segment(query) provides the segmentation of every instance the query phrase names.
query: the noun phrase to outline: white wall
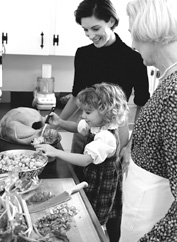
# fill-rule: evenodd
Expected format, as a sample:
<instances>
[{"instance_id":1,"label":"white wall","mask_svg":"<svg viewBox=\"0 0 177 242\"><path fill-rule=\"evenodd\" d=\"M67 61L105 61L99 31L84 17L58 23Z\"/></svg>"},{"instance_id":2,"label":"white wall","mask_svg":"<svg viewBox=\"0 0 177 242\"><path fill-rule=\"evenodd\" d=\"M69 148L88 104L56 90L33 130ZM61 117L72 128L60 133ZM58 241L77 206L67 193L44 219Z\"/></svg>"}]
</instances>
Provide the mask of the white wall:
<instances>
[{"instance_id":1,"label":"white wall","mask_svg":"<svg viewBox=\"0 0 177 242\"><path fill-rule=\"evenodd\" d=\"M126 7L129 0L112 0L112 2L114 5L116 9L117 14L119 19L119 24L115 30L119 35L124 42L128 45L131 46L132 44L131 35L129 31L129 20L128 16L126 12Z\"/></svg>"},{"instance_id":2,"label":"white wall","mask_svg":"<svg viewBox=\"0 0 177 242\"><path fill-rule=\"evenodd\" d=\"M42 56L10 55L4 55L3 58L3 86L2 91L34 91L34 85L38 77L42 75L42 64L52 64L52 75L55 79L55 92L70 92L72 89L73 78L74 72L74 57L56 56Z\"/></svg>"}]
</instances>

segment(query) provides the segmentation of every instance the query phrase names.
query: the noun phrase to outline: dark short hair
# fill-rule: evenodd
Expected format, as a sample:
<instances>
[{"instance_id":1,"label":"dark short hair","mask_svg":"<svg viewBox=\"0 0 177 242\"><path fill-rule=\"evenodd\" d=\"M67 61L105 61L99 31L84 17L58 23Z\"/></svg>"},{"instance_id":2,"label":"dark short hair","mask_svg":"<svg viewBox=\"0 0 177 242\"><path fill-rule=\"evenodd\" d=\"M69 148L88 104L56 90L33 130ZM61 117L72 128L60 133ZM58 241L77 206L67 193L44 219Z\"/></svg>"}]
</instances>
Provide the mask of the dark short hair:
<instances>
[{"instance_id":1,"label":"dark short hair","mask_svg":"<svg viewBox=\"0 0 177 242\"><path fill-rule=\"evenodd\" d=\"M83 0L79 5L77 9L76 9L74 13L76 22L81 25L81 20L82 18L94 16L96 18L100 20L104 20L105 22L109 22L110 18L113 18L115 21L114 25L112 26L112 30L113 29L118 25L119 21L115 8L110 0Z\"/></svg>"}]
</instances>

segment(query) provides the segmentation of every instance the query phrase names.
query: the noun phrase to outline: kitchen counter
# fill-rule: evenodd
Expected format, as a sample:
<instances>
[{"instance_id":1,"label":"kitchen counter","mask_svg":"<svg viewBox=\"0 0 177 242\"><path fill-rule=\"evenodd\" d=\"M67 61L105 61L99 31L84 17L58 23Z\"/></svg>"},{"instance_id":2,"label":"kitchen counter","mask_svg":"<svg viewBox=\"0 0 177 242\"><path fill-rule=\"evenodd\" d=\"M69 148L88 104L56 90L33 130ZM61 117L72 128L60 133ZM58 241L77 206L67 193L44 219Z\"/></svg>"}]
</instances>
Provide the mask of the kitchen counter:
<instances>
[{"instance_id":1,"label":"kitchen counter","mask_svg":"<svg viewBox=\"0 0 177 242\"><path fill-rule=\"evenodd\" d=\"M98 220L87 198L83 189L76 195L75 193L72 197L80 202L78 203L77 201L76 205L82 208L82 219L84 216L84 219L78 220L82 222L77 229L78 229L79 236L79 240L71 240L71 242L91 242L89 241L96 242L108 242L108 238L107 237L104 233ZM39 177L43 182L49 184L53 184L51 185L56 187L54 188L59 190L56 191L59 193L66 189L67 187L79 183L79 181L73 169L72 165L69 164L65 162L60 159L56 159L53 161L48 163ZM3 116L3 115L11 109L11 106L7 104L3 106L1 103L0 108L0 120ZM1 151L6 149L8 145L1 142L0 149L1 147ZM89 223L88 234L87 238L83 235L87 233L86 232L88 223ZM90 239L94 235L95 240L90 240L89 237L89 232L91 236ZM58 143L58 148L62 150L62 147L60 143ZM25 150L25 147L21 148ZM72 204L72 199L70 201ZM59 110L56 111L59 112Z\"/></svg>"},{"instance_id":2,"label":"kitchen counter","mask_svg":"<svg viewBox=\"0 0 177 242\"><path fill-rule=\"evenodd\" d=\"M69 183L69 186L80 183L71 165L65 162L60 159L56 159L56 160L52 162L47 164L47 165L40 176L41 179L47 180L53 184L55 183L58 188L58 189L64 188L63 189L63 190L67 188L67 187ZM83 189L79 192L79 195L82 200L82 206L79 203L79 207L80 205L82 208L84 203L84 209L86 212L85 216L87 217L85 219L89 220L92 225L90 225L93 229L94 230L89 232L95 234L96 231L96 233L99 238L99 240L98 241L95 237L95 240L88 240L88 242L92 241L92 242L96 241L103 242L108 242L108 238L107 237L104 233L98 220L92 208L90 203L87 198ZM83 242L87 241L85 237L84 236L85 240L84 239ZM84 222L82 226L85 226ZM57 178L61 178L60 179L56 179ZM60 187L60 183L62 184ZM90 230L89 226L88 230ZM82 230L80 230L80 234L81 232ZM80 240L76 241L80 242ZM57 180L57 182L56 184L56 180ZM61 193L60 189L58 192L60 191ZM87 229L83 229L84 230L83 231ZM70 183L68 182L71 181Z\"/></svg>"},{"instance_id":3,"label":"kitchen counter","mask_svg":"<svg viewBox=\"0 0 177 242\"><path fill-rule=\"evenodd\" d=\"M106 242L108 241L96 219L91 208L88 207L88 203L87 199L83 196L84 193L81 189L81 191L72 195L71 194L71 199L67 201L67 207L71 207L76 209L77 213L73 218L71 223L71 227L67 232L66 234L70 242ZM60 178L58 179L42 179L42 182L38 190L47 191L51 191L53 195L54 194L56 195L60 194L65 191L71 189L75 184L73 178ZM49 215L52 209L53 208L48 208L44 210L36 212L37 213L31 213L31 217L34 224L37 220L44 218L43 217ZM29 205L32 206L34 205Z\"/></svg>"},{"instance_id":4,"label":"kitchen counter","mask_svg":"<svg viewBox=\"0 0 177 242\"><path fill-rule=\"evenodd\" d=\"M96 242L107 242L109 241L107 237L103 231L99 222L83 189L82 188L79 192L71 196L71 199L67 203L71 206L75 206L78 211L78 215L74 218L75 226L71 228L71 231L69 231L68 237L70 237L70 242L91 242L89 241ZM47 191L51 191L53 195L58 195L69 188L79 183L79 181L71 165L67 163L60 159L56 159L47 164L42 172L39 176L41 183L37 189L41 189ZM37 218L40 218L47 213L45 210L40 213L36 213L36 215L32 214L32 218L33 222L37 222ZM61 143L57 148L62 149ZM36 190L31 193L38 191ZM92 238L91 240L88 238Z\"/></svg>"},{"instance_id":5,"label":"kitchen counter","mask_svg":"<svg viewBox=\"0 0 177 242\"><path fill-rule=\"evenodd\" d=\"M79 183L79 181L74 171L72 166L69 164L60 159L55 159L55 160L48 163L45 167L41 174L39 176L40 179L44 185L44 190L48 189L48 191L52 191L53 194L57 195L74 185ZM77 209L78 209L82 208L82 212L81 210L82 215L80 220L77 219L76 222L77 228L80 235L77 235L76 233L76 229L74 230L75 232L73 236L77 236L73 238L76 238L79 236L80 239L75 240L70 240L70 242L91 242L86 238L90 238L84 236L87 224L89 222L89 226L88 230L91 234L95 234L94 239L95 240L90 240L93 242L108 242L108 238L107 237L104 233L98 220L92 208L90 203L85 194L84 190L82 189L81 191L76 194L72 195L74 199L78 200L78 198L80 202L77 202L72 199L69 202L77 205ZM58 145L58 149L62 149L62 147L60 143ZM77 225L79 221L83 221L82 225ZM83 236L84 240L81 239ZM85 223L86 219L87 223Z\"/></svg>"}]
</instances>

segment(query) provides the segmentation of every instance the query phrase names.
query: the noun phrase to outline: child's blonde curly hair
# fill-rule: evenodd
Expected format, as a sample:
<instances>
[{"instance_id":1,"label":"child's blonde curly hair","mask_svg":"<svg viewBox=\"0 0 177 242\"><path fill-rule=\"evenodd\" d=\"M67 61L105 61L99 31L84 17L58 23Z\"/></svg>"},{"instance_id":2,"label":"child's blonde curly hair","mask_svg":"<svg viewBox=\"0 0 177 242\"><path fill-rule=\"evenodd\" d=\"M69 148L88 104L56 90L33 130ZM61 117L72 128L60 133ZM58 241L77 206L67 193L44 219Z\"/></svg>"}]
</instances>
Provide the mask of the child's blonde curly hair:
<instances>
[{"instance_id":1,"label":"child's blonde curly hair","mask_svg":"<svg viewBox=\"0 0 177 242\"><path fill-rule=\"evenodd\" d=\"M83 109L88 108L93 108L98 110L99 114L103 117L104 123L105 124L117 123L119 126L122 125L127 121L128 117L129 109L125 95L122 89L117 85L109 83L104 82L102 83L93 85L92 87L86 88L80 92L78 93L76 101L78 106L79 107Z\"/></svg>"}]
</instances>

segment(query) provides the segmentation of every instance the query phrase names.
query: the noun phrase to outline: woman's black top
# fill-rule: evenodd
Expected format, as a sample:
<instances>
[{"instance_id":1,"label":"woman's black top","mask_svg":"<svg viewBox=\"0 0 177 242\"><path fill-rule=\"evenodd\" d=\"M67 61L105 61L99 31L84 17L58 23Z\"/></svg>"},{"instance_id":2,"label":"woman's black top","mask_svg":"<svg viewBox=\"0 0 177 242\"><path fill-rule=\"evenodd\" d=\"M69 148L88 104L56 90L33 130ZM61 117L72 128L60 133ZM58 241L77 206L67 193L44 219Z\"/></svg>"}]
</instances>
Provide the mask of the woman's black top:
<instances>
[{"instance_id":1,"label":"woman's black top","mask_svg":"<svg viewBox=\"0 0 177 242\"><path fill-rule=\"evenodd\" d=\"M117 84L122 88L125 93L128 101L133 89L134 89L134 103L139 106L143 106L147 101L150 97L147 70L139 53L135 51L129 47L121 40L116 33L116 41L112 45L105 47L98 48L91 44L77 49L75 57L75 71L73 88L72 92L73 96L77 96L78 92L85 88L97 83L106 82Z\"/></svg>"}]
</instances>

